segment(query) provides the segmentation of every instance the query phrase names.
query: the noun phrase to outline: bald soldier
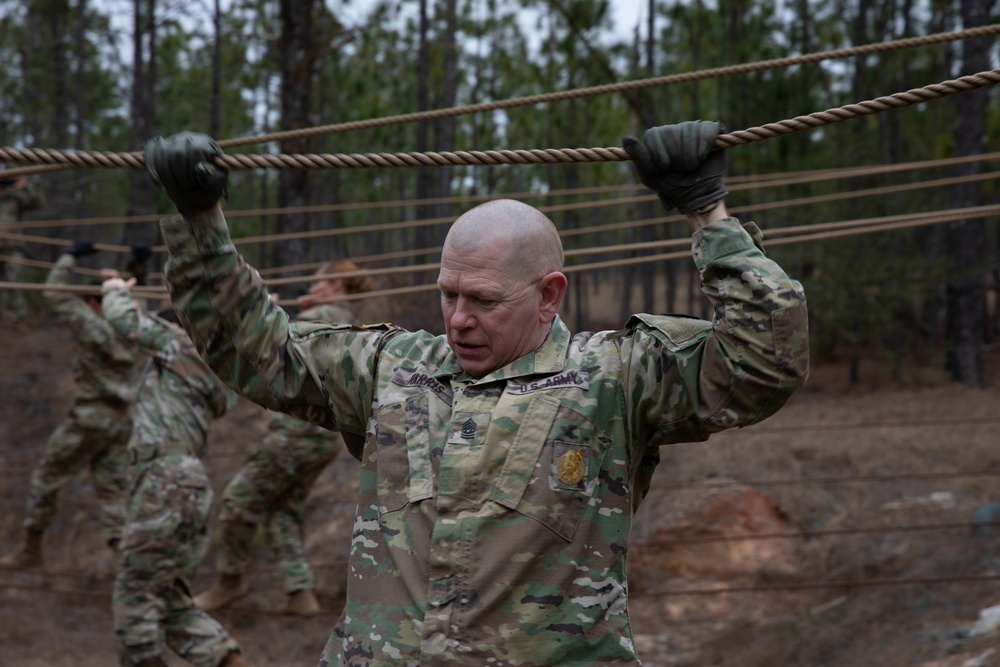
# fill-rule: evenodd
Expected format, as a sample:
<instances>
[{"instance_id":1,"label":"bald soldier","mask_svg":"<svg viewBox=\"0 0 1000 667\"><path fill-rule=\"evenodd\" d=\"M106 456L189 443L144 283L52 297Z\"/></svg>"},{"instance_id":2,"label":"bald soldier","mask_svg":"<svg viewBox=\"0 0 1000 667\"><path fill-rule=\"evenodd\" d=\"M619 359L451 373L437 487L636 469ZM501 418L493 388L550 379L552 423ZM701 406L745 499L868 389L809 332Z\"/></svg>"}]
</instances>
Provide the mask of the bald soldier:
<instances>
[{"instance_id":1,"label":"bald soldier","mask_svg":"<svg viewBox=\"0 0 1000 667\"><path fill-rule=\"evenodd\" d=\"M567 284L557 230L541 212L515 201L495 201L472 209L455 221L444 243L439 280L445 336L387 326L365 327L296 322L271 302L260 275L236 252L218 203L227 179L212 163L222 150L207 136L188 132L146 144L146 167L183 214L160 223L170 254L165 276L172 298L205 359L220 377L256 403L341 431L361 470L345 609L322 654L319 665L638 665L627 609L626 551L631 521L650 484L661 445L705 440L714 432L763 420L780 408L808 377L806 306L802 286L763 254L759 229L729 216L724 205L724 153L710 151L721 125L698 121L649 129L641 140L624 141L644 183L687 216L704 292L714 305L714 320L636 314L618 330L572 335L557 314Z\"/></svg>"}]
</instances>

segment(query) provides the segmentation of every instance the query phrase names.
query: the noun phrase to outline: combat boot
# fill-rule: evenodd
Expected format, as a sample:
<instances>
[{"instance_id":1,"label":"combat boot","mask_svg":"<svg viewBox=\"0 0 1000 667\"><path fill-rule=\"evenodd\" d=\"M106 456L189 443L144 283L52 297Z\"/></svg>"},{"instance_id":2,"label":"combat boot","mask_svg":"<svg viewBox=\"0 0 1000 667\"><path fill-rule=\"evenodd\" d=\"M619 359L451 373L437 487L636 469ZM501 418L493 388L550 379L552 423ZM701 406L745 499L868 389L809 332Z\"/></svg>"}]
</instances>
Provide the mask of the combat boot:
<instances>
[{"instance_id":1,"label":"combat boot","mask_svg":"<svg viewBox=\"0 0 1000 667\"><path fill-rule=\"evenodd\" d=\"M194 602L198 607L206 611L211 611L222 608L243 597L247 594L249 589L248 585L243 579L241 575L222 574L210 587L195 597Z\"/></svg>"},{"instance_id":2,"label":"combat boot","mask_svg":"<svg viewBox=\"0 0 1000 667\"><path fill-rule=\"evenodd\" d=\"M284 614L290 614L305 617L314 615L321 612L321 608L316 597L311 589L301 589L289 595L279 611Z\"/></svg>"},{"instance_id":3,"label":"combat boot","mask_svg":"<svg viewBox=\"0 0 1000 667\"><path fill-rule=\"evenodd\" d=\"M0 569L18 569L35 567L42 564L42 531L29 531L26 533L23 541L17 550L0 558Z\"/></svg>"},{"instance_id":4,"label":"combat boot","mask_svg":"<svg viewBox=\"0 0 1000 667\"><path fill-rule=\"evenodd\" d=\"M252 663L246 660L239 651L230 651L218 667L253 667Z\"/></svg>"}]
</instances>

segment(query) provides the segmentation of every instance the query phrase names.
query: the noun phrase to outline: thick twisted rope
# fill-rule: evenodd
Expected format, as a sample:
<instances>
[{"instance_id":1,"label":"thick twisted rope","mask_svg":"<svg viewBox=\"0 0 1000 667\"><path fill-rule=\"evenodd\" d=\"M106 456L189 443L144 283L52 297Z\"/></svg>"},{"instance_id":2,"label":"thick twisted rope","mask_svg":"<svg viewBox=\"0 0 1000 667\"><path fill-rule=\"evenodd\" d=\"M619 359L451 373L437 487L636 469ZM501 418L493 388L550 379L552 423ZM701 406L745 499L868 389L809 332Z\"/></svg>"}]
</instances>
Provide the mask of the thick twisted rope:
<instances>
[{"instance_id":1,"label":"thick twisted rope","mask_svg":"<svg viewBox=\"0 0 1000 667\"><path fill-rule=\"evenodd\" d=\"M883 174L996 160L1000 155L1000 151L964 156L856 167L845 167L759 174L726 176L729 192L773 186L781 186ZM226 209L227 219L287 213L315 213L396 208L425 204L442 204L475 203L494 199L501 195L493 193L482 193L429 198L416 198L362 202L344 202L295 206L246 209ZM50 227L70 227L157 222L171 213L158 213L145 215L113 216L67 219L39 219L6 223L2 227L3 232ZM611 193L618 195L633 190L647 192L647 200L656 199L656 194L649 194L646 187L640 183L623 184L555 189L547 191L526 191L503 193L503 197L515 199L548 198L576 195L600 195ZM619 197L612 200L594 200L581 203L541 209L544 211L565 210L567 206L577 207L608 206L630 202L629 198Z\"/></svg>"},{"instance_id":2,"label":"thick twisted rope","mask_svg":"<svg viewBox=\"0 0 1000 667\"><path fill-rule=\"evenodd\" d=\"M230 147L308 137L415 122L538 104L690 82L739 74L743 74L828 60L867 55L912 47L1000 34L1000 23L962 30L894 40L801 55L648 78L482 103L304 128L248 137L238 137L218 141L221 147ZM120 166L142 167L122 164L98 164L102 157L115 154L94 154L95 163L67 161L52 162L38 161L39 166L10 170L8 176L16 176L60 170L71 167ZM141 161L141 153L134 152L127 154Z\"/></svg>"},{"instance_id":3,"label":"thick twisted rope","mask_svg":"<svg viewBox=\"0 0 1000 667\"><path fill-rule=\"evenodd\" d=\"M1000 205L992 204L983 206L909 214L905 214L783 228L770 230L779 236L766 242L769 247L875 233L996 216L1000 211ZM574 273L690 258L690 248L666 253L569 265L563 268L564 273ZM330 273L321 277L311 276L267 280L269 287L366 275L388 275L435 270L440 266L437 262L424 265L373 270L364 270ZM0 282L0 290L69 291L80 293L100 293L99 287L81 285ZM350 301L378 297L396 296L435 290L439 288L436 282L384 289L360 294L342 295L337 299ZM677 248L688 248L691 239L668 239L657 241L603 247L600 251L615 252ZM142 286L132 293L143 298L161 298L167 293L163 286ZM295 300L281 300L278 305L295 305Z\"/></svg>"},{"instance_id":4,"label":"thick twisted rope","mask_svg":"<svg viewBox=\"0 0 1000 667\"><path fill-rule=\"evenodd\" d=\"M579 163L627 161L631 158L622 148L595 148L405 153L329 154L254 154L226 155L216 158L216 165L232 170L263 168L288 169L334 169L477 165ZM1000 67L927 86L748 129L719 135L714 148L720 149L763 140L916 104L1000 83ZM3 146L0 150L0 160L52 164L69 164L79 167L119 167L139 169L144 168L144 157L139 153L123 153L37 149L17 149Z\"/></svg>"},{"instance_id":5,"label":"thick twisted rope","mask_svg":"<svg viewBox=\"0 0 1000 667\"><path fill-rule=\"evenodd\" d=\"M232 138L219 143L224 147L246 145L386 126L532 105L683 83L738 74L742 74L820 61L865 55L924 45L991 35L1000 33L1000 24L917 37L901 39L827 51L696 71L540 94L503 100L328 125L284 131L256 137Z\"/></svg>"}]
</instances>

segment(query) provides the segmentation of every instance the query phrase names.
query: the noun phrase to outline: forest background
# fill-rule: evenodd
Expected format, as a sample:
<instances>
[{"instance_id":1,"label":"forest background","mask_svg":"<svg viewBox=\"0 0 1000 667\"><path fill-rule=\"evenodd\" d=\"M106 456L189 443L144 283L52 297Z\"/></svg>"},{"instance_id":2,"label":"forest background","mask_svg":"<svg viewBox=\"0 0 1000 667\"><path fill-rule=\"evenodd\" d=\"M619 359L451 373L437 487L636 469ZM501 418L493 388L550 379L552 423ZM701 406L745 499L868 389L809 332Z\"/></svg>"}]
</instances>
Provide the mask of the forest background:
<instances>
[{"instance_id":1,"label":"forest background","mask_svg":"<svg viewBox=\"0 0 1000 667\"><path fill-rule=\"evenodd\" d=\"M0 146L134 152L153 136L189 129L228 139L485 102L838 49L995 23L998 9L995 0L643 1L636 26L616 26L608 0L374 0L364 3L305 0L34 0L0 0ZM378 301L379 318L438 331L432 267L448 221L480 199L513 194L546 208L564 235L572 281L564 315L575 330L616 326L632 311L707 313L689 259L642 260L658 253L633 244L686 237L685 223L667 217L625 163L332 170L251 170L231 173L228 212L240 250L269 276L287 278L277 289L288 297L306 288L295 281L326 258L356 257L385 287L428 286L405 297ZM997 66L997 39L983 37L627 92L249 145L253 152L344 153L620 146L624 134L640 135L647 126L698 118L720 119L733 131L912 89ZM999 277L996 210L947 223L773 247L770 253L807 287L815 358L850 358L852 377L865 357L944 368L964 384L982 384L982 354L997 336L996 288ZM987 153L1000 147L1000 90L988 88L728 150L730 184L756 178L730 196L730 206L765 229L947 211L996 203L998 187L986 160L917 169L911 163ZM36 278L74 237L121 245L158 242L156 218L172 208L142 170L62 170L34 176L49 197L27 234ZM849 170L882 165L900 167L883 175L852 175ZM840 178L808 178L822 170L842 170Z\"/></svg>"}]
</instances>

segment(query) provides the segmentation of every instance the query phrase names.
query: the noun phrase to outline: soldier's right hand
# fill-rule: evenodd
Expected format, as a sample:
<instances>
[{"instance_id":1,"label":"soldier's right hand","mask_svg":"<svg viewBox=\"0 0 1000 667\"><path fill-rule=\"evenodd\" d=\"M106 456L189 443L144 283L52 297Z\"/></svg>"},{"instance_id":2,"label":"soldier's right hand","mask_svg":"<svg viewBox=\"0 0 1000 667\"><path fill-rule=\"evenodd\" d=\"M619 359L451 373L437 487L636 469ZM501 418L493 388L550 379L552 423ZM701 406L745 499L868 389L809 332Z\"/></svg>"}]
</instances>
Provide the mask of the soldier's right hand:
<instances>
[{"instance_id":1,"label":"soldier's right hand","mask_svg":"<svg viewBox=\"0 0 1000 667\"><path fill-rule=\"evenodd\" d=\"M150 245L146 243L136 243L131 246L133 259L137 262L142 263L149 259L152 254L152 249Z\"/></svg>"},{"instance_id":2,"label":"soldier's right hand","mask_svg":"<svg viewBox=\"0 0 1000 667\"><path fill-rule=\"evenodd\" d=\"M163 187L181 214L192 214L213 208L225 195L229 172L214 165L214 158L223 155L223 151L209 135L185 131L166 137L157 137L147 142L144 149L146 168L154 183Z\"/></svg>"},{"instance_id":3,"label":"soldier's right hand","mask_svg":"<svg viewBox=\"0 0 1000 667\"><path fill-rule=\"evenodd\" d=\"M77 259L82 257L91 255L97 252L92 241L87 240L77 239L73 243L65 252Z\"/></svg>"},{"instance_id":4,"label":"soldier's right hand","mask_svg":"<svg viewBox=\"0 0 1000 667\"><path fill-rule=\"evenodd\" d=\"M122 290L129 291L136 285L136 278L131 278L127 280L116 276L114 277L110 277L104 280L101 289L103 295L115 290Z\"/></svg>"}]
</instances>

